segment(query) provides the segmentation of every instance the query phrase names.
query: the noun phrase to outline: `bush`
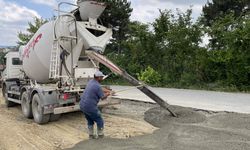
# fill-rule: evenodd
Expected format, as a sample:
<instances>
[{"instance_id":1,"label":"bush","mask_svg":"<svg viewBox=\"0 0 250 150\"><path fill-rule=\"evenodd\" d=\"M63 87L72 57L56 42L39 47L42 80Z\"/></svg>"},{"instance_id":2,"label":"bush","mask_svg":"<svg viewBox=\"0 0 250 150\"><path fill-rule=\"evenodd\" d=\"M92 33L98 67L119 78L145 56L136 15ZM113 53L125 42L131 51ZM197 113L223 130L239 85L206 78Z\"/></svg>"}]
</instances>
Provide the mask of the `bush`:
<instances>
[{"instance_id":1,"label":"bush","mask_svg":"<svg viewBox=\"0 0 250 150\"><path fill-rule=\"evenodd\" d=\"M188 73L183 73L181 76L180 85L181 85L185 87L192 86L192 85L196 85L197 83L197 79L194 74Z\"/></svg>"},{"instance_id":2,"label":"bush","mask_svg":"<svg viewBox=\"0 0 250 150\"><path fill-rule=\"evenodd\" d=\"M158 86L161 85L161 80L162 78L160 74L151 67L149 65L144 71L140 71L142 72L138 75L138 79L146 83L147 84L154 86Z\"/></svg>"}]
</instances>

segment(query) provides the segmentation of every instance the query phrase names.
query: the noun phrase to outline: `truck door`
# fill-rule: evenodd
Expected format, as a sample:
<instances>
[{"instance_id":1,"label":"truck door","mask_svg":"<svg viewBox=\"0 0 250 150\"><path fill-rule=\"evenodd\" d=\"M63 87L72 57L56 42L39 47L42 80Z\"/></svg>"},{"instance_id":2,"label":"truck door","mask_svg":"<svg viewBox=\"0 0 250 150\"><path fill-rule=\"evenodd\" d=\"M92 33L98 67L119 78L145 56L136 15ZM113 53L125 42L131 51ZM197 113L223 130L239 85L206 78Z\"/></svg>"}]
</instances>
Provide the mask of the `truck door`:
<instances>
[{"instance_id":1,"label":"truck door","mask_svg":"<svg viewBox=\"0 0 250 150\"><path fill-rule=\"evenodd\" d=\"M6 68L6 72L5 72L8 79L13 78L18 78L22 77L22 71L21 73L22 65L22 61L17 57L7 57Z\"/></svg>"}]
</instances>

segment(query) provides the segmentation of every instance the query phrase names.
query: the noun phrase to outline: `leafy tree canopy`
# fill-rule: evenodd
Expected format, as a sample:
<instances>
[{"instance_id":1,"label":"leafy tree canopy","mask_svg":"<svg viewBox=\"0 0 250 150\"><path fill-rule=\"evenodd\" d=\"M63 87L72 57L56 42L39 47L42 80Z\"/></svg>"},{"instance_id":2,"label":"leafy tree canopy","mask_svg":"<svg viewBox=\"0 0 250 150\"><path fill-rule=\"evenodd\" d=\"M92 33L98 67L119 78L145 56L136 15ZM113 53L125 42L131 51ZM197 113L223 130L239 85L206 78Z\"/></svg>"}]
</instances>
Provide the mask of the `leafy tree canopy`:
<instances>
[{"instance_id":1,"label":"leafy tree canopy","mask_svg":"<svg viewBox=\"0 0 250 150\"><path fill-rule=\"evenodd\" d=\"M131 7L131 2L128 2L128 0L98 0L106 3L107 7L101 17L103 24L106 26L112 25L115 28L113 36L112 45L110 45L107 51L108 52L116 52L121 53L122 50L121 45L122 41L126 40L127 38L128 30L128 26L130 21L130 17L133 10Z\"/></svg>"},{"instance_id":2,"label":"leafy tree canopy","mask_svg":"<svg viewBox=\"0 0 250 150\"><path fill-rule=\"evenodd\" d=\"M248 0L213 0L210 2L209 0L207 3L203 8L203 23L207 26L211 26L213 23L215 21L221 17L223 17L228 14L231 13L236 17L240 16L244 16L246 14L250 11L250 1Z\"/></svg>"},{"instance_id":3,"label":"leafy tree canopy","mask_svg":"<svg viewBox=\"0 0 250 150\"><path fill-rule=\"evenodd\" d=\"M25 33L23 32L19 32L18 35L18 39L19 39L17 43L19 46L24 45L26 45L33 36L41 26L47 22L48 22L48 20L40 18L35 17L34 19L34 23L30 22L28 22L28 28L27 28Z\"/></svg>"}]
</instances>

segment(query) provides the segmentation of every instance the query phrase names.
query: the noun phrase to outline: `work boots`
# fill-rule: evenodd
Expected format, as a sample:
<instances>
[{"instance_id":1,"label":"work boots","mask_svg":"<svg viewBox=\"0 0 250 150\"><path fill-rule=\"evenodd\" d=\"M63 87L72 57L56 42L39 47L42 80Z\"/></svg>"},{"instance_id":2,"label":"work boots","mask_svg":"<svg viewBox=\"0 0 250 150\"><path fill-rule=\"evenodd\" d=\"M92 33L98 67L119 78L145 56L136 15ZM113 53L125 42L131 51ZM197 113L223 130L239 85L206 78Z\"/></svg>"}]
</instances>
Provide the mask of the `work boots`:
<instances>
[{"instance_id":1,"label":"work boots","mask_svg":"<svg viewBox=\"0 0 250 150\"><path fill-rule=\"evenodd\" d=\"M88 127L89 140L90 139L95 139L94 131L94 127L92 126L93 127Z\"/></svg>"},{"instance_id":2,"label":"work boots","mask_svg":"<svg viewBox=\"0 0 250 150\"><path fill-rule=\"evenodd\" d=\"M104 138L104 129L102 128L98 128L97 130L98 138Z\"/></svg>"},{"instance_id":3,"label":"work boots","mask_svg":"<svg viewBox=\"0 0 250 150\"><path fill-rule=\"evenodd\" d=\"M97 138L94 133L94 127L89 127L88 129L89 139L96 139ZM104 136L104 131L103 130L105 129L101 128L98 128L97 131L98 138L103 138Z\"/></svg>"}]
</instances>

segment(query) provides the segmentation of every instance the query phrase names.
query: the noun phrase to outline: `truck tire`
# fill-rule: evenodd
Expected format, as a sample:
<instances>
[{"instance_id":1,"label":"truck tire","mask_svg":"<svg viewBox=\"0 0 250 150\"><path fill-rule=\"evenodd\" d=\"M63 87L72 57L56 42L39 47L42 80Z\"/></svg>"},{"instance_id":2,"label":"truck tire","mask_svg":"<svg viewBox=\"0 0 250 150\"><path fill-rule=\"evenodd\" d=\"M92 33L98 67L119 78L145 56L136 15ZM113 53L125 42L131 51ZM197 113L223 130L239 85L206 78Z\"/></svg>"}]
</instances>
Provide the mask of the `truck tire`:
<instances>
[{"instance_id":1,"label":"truck tire","mask_svg":"<svg viewBox=\"0 0 250 150\"><path fill-rule=\"evenodd\" d=\"M16 105L15 103L8 100L7 90L5 84L2 89L2 94L5 100L5 103L6 107L12 107Z\"/></svg>"},{"instance_id":2,"label":"truck tire","mask_svg":"<svg viewBox=\"0 0 250 150\"><path fill-rule=\"evenodd\" d=\"M30 119L33 118L32 110L32 106L28 98L28 95L26 91L22 93L21 100L21 106L23 114L25 117Z\"/></svg>"},{"instance_id":3,"label":"truck tire","mask_svg":"<svg viewBox=\"0 0 250 150\"><path fill-rule=\"evenodd\" d=\"M54 121L58 121L60 119L61 115L62 114L50 114L50 120L49 121L53 122Z\"/></svg>"},{"instance_id":4,"label":"truck tire","mask_svg":"<svg viewBox=\"0 0 250 150\"><path fill-rule=\"evenodd\" d=\"M41 100L39 96L37 95L39 94L35 94L33 97L32 102L32 111L34 119L35 122L39 124L43 124L48 123L50 118L50 114L43 114L42 108L43 109L41 105Z\"/></svg>"}]
</instances>

